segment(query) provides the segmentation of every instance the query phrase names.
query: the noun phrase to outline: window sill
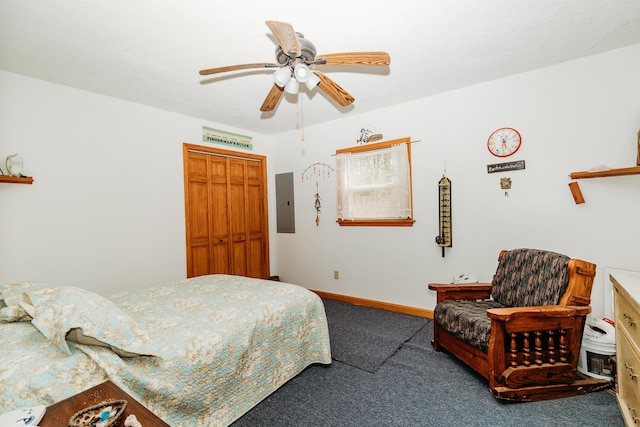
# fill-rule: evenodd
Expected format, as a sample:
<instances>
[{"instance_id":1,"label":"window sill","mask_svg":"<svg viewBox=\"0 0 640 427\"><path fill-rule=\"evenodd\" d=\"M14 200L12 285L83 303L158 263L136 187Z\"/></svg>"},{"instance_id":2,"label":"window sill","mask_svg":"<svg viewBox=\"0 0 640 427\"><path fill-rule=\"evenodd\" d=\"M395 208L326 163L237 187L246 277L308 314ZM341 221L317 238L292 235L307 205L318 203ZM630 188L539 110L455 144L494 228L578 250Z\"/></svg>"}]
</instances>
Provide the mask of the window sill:
<instances>
[{"instance_id":1,"label":"window sill","mask_svg":"<svg viewBox=\"0 0 640 427\"><path fill-rule=\"evenodd\" d=\"M344 220L338 219L336 222L341 226L397 226L412 227L415 221L411 218L406 219L397 219L383 220L379 219L357 220Z\"/></svg>"}]
</instances>

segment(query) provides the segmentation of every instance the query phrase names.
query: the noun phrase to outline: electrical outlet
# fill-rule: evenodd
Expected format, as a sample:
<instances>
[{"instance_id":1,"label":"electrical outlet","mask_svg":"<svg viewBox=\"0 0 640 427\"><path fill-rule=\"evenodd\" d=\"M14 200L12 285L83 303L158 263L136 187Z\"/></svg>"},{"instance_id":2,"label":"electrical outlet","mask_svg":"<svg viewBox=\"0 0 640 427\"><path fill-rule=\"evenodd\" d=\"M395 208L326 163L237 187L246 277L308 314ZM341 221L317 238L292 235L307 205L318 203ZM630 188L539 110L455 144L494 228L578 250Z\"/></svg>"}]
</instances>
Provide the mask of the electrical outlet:
<instances>
[{"instance_id":1,"label":"electrical outlet","mask_svg":"<svg viewBox=\"0 0 640 427\"><path fill-rule=\"evenodd\" d=\"M337 280L339 279L339 271L335 270L337 271L334 271L334 279Z\"/></svg>"}]
</instances>

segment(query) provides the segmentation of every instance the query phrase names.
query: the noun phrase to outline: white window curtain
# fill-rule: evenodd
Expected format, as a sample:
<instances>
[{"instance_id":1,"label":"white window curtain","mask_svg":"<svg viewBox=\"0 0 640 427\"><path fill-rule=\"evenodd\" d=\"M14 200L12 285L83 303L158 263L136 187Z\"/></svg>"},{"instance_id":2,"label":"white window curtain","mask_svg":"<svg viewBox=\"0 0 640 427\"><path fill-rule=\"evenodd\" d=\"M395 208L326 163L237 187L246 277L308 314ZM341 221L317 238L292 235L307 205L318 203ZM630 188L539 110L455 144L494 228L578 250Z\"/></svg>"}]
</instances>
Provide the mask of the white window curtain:
<instances>
[{"instance_id":1,"label":"white window curtain","mask_svg":"<svg viewBox=\"0 0 640 427\"><path fill-rule=\"evenodd\" d=\"M338 190L337 211L338 219L344 220L375 219L407 219L412 217L410 168L407 143L403 143L384 148L367 151L337 154L337 180Z\"/></svg>"}]
</instances>

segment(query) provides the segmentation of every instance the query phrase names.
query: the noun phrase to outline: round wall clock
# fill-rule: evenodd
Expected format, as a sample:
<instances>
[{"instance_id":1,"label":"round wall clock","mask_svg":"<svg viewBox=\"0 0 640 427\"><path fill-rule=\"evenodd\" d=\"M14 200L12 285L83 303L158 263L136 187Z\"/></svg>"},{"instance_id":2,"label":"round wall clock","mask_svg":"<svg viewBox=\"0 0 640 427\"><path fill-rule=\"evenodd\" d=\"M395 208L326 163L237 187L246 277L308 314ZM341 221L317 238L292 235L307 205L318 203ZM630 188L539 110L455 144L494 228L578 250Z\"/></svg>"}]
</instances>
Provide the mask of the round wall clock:
<instances>
[{"instance_id":1,"label":"round wall clock","mask_svg":"<svg viewBox=\"0 0 640 427\"><path fill-rule=\"evenodd\" d=\"M494 156L501 157L506 157L512 155L520 148L522 140L520 133L516 129L510 128L501 128L494 131L489 137L487 144L488 149Z\"/></svg>"}]
</instances>

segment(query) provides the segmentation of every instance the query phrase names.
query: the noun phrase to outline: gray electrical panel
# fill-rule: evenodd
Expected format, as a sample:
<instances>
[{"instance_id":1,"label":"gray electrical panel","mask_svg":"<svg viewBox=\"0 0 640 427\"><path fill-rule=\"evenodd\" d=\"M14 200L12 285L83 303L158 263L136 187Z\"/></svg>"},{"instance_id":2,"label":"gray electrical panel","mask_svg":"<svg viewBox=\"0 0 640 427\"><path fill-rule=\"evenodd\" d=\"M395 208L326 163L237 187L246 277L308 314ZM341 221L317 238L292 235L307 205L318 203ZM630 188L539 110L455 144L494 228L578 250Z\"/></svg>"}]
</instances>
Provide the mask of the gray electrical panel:
<instances>
[{"instance_id":1,"label":"gray electrical panel","mask_svg":"<svg viewBox=\"0 0 640 427\"><path fill-rule=\"evenodd\" d=\"M290 173L275 174L276 180L277 224L277 233L295 233L295 220L294 197L293 172L288 172Z\"/></svg>"}]
</instances>

